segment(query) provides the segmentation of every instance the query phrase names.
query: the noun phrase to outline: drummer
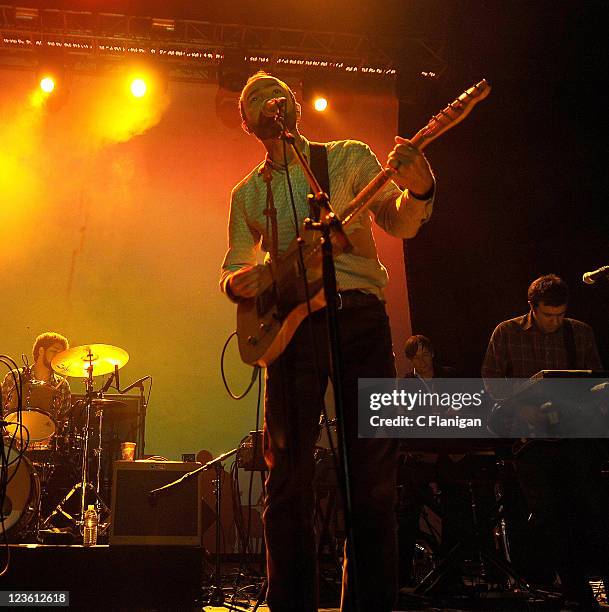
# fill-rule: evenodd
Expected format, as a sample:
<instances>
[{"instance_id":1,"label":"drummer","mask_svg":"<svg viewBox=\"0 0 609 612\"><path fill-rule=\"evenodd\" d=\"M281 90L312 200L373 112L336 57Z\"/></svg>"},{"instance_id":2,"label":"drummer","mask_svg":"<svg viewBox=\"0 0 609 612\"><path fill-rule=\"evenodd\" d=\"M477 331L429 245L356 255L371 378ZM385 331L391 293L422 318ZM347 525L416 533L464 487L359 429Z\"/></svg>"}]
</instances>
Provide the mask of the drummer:
<instances>
[{"instance_id":1,"label":"drummer","mask_svg":"<svg viewBox=\"0 0 609 612\"><path fill-rule=\"evenodd\" d=\"M68 380L59 376L51 369L51 361L59 353L69 348L69 343L67 337L55 332L46 332L39 335L35 340L32 351L34 360L33 367L24 367L19 369L23 379L23 409L27 408L27 392L26 387L27 383L40 382L53 386L52 405L48 407L42 407L50 411L54 419L61 421L69 414L71 403L71 392ZM8 372L2 383L2 408L3 416L17 409L17 402L15 378L12 372Z\"/></svg>"}]
</instances>

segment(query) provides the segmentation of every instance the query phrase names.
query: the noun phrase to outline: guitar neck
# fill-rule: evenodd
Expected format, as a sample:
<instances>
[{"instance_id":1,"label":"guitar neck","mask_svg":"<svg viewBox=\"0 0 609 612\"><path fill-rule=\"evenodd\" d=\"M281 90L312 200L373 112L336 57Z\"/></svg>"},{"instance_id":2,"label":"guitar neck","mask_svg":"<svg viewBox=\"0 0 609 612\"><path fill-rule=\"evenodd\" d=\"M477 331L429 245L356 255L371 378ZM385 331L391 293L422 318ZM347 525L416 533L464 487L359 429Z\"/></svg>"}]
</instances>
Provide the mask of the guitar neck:
<instances>
[{"instance_id":1,"label":"guitar neck","mask_svg":"<svg viewBox=\"0 0 609 612\"><path fill-rule=\"evenodd\" d=\"M382 169L347 206L343 214L342 223L343 227L347 226L353 219L367 208L371 203L374 197L383 187L395 175L396 171L390 167Z\"/></svg>"},{"instance_id":2,"label":"guitar neck","mask_svg":"<svg viewBox=\"0 0 609 612\"><path fill-rule=\"evenodd\" d=\"M440 112L432 117L427 124L412 137L411 141L418 149L422 150L434 140L463 120L471 111L476 103L486 97L490 92L490 87L485 79L467 90ZM368 208L374 197L395 174L396 170L390 167L386 167L381 170L347 206L343 214L342 225L347 226L355 217Z\"/></svg>"}]
</instances>

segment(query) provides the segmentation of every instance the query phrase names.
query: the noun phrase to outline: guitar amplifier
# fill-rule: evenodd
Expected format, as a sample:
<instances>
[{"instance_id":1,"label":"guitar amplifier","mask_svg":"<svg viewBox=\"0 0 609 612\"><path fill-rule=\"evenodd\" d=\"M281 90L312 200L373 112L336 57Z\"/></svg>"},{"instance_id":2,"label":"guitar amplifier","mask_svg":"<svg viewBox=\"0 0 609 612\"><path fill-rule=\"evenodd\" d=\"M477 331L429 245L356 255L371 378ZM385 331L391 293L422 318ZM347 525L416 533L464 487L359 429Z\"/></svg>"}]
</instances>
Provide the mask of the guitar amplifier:
<instances>
[{"instance_id":1,"label":"guitar amplifier","mask_svg":"<svg viewBox=\"0 0 609 612\"><path fill-rule=\"evenodd\" d=\"M168 490L162 492L153 498L149 493L153 489L163 486L198 468L202 464L195 462L159 461L140 460L142 461L115 461L113 468L112 505L112 517L109 541L110 545L149 545L202 546L202 531L201 510L202 488L201 474L190 478Z\"/></svg>"}]
</instances>

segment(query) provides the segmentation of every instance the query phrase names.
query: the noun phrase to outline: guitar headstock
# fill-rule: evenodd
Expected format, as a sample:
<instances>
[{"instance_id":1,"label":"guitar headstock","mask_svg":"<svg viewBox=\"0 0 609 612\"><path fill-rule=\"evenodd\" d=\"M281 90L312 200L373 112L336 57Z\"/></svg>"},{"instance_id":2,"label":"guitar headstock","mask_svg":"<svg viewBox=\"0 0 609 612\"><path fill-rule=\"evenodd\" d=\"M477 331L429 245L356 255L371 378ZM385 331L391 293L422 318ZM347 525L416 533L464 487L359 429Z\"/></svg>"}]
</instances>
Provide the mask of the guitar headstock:
<instances>
[{"instance_id":1,"label":"guitar headstock","mask_svg":"<svg viewBox=\"0 0 609 612\"><path fill-rule=\"evenodd\" d=\"M468 89L441 111L430 119L426 126L416 134L412 141L421 149L443 133L454 126L465 118L471 111L476 104L487 97L491 90L491 85L484 79Z\"/></svg>"}]
</instances>

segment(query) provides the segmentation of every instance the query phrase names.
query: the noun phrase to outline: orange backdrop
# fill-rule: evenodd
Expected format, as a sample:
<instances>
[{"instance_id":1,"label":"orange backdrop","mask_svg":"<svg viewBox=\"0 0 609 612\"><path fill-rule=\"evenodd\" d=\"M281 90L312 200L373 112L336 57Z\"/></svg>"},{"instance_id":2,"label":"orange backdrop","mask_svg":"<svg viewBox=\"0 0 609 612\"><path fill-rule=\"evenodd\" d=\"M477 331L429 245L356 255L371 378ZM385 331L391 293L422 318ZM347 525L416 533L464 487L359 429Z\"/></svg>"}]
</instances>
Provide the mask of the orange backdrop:
<instances>
[{"instance_id":1,"label":"orange backdrop","mask_svg":"<svg viewBox=\"0 0 609 612\"><path fill-rule=\"evenodd\" d=\"M228 119L221 122L216 109L217 86L192 83L170 83L156 88L146 100L137 102L124 95L118 74L108 77L74 76L62 104L51 110L32 97L34 74L0 69L0 260L2 264L0 332L0 352L16 357L29 352L35 335L52 329L66 334L73 346L89 343L108 343L127 350L131 359L121 372L122 387L145 374L153 375L154 383L147 419L146 451L175 459L206 447L215 454L233 448L255 425L256 393L237 403L228 397L220 377L220 352L235 323L235 308L218 290L219 271L225 249L229 194L232 186L262 158L262 146L231 122L232 108L228 106ZM388 95L341 95L324 115L305 108L300 130L315 141L353 137L368 142L383 162L392 146L397 123L397 100ZM402 346L410 330L401 242L376 231L379 252L392 277L387 293L399 370L403 372ZM239 362L235 344L230 345L225 366L231 384L240 392L250 379L250 370ZM83 382L72 378L73 392L83 392Z\"/></svg>"}]
</instances>

